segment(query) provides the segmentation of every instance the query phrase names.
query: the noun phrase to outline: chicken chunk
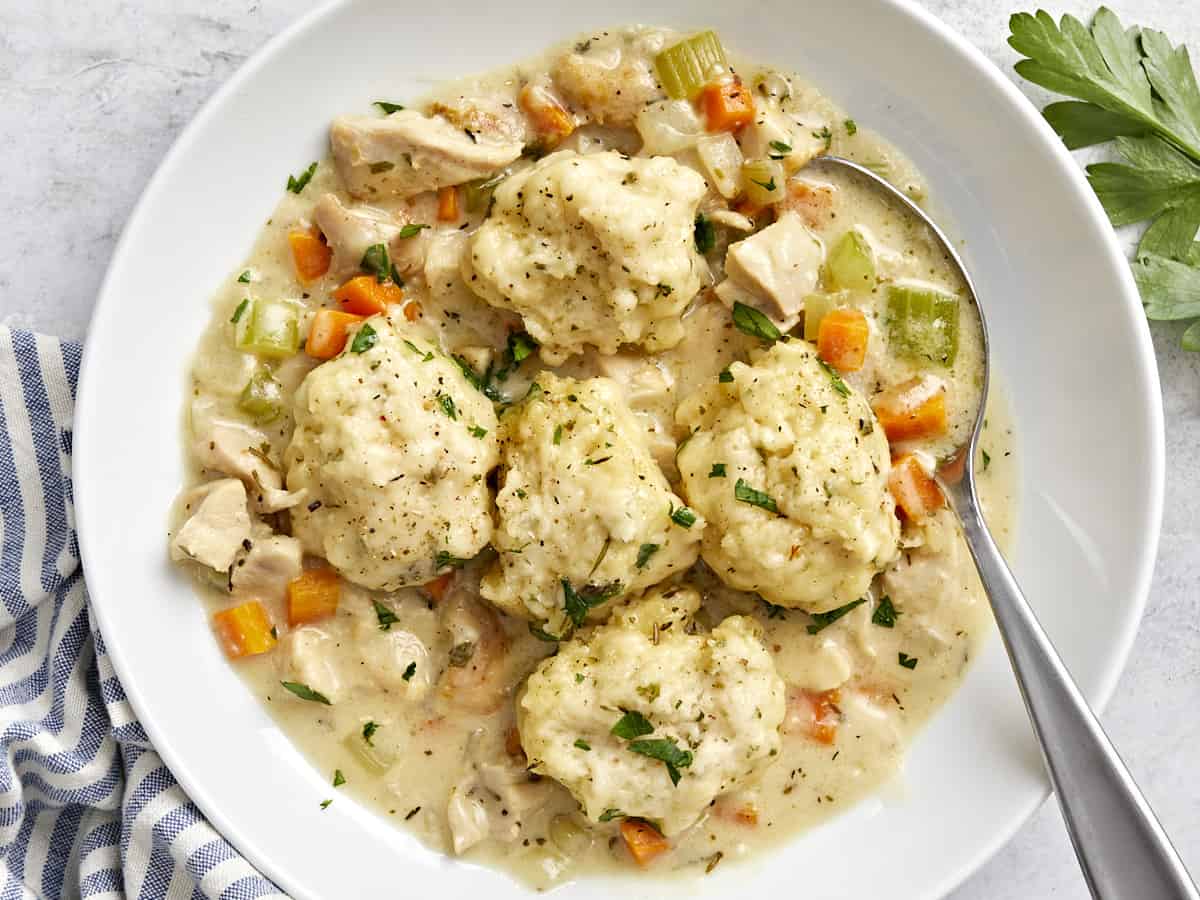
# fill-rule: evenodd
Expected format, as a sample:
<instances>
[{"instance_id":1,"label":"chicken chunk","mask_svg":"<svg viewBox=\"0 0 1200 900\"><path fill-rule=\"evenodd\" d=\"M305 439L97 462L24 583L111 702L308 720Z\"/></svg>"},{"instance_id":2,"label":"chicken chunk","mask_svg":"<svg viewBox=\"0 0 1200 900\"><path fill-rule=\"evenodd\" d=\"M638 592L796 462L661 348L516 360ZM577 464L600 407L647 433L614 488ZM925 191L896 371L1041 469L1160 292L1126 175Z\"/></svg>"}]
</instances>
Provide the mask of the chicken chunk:
<instances>
[{"instance_id":1,"label":"chicken chunk","mask_svg":"<svg viewBox=\"0 0 1200 900\"><path fill-rule=\"evenodd\" d=\"M411 110L402 110L382 118L358 116L336 118L331 127L331 142L335 163L342 180L352 195L359 198L409 197L424 192L490 175L517 159L524 148L520 142L487 132L469 133L441 116L428 117Z\"/></svg>"},{"instance_id":2,"label":"chicken chunk","mask_svg":"<svg viewBox=\"0 0 1200 900\"><path fill-rule=\"evenodd\" d=\"M171 557L176 560L192 560L217 571L227 571L250 535L250 519L247 507L247 497L244 485L238 479L228 478L204 484L190 491L182 500L184 510L191 514L178 530L171 546Z\"/></svg>"},{"instance_id":3,"label":"chicken chunk","mask_svg":"<svg viewBox=\"0 0 1200 900\"><path fill-rule=\"evenodd\" d=\"M231 585L234 593L252 594L258 597L282 597L289 582L300 576L302 569L302 549L299 541L289 536L272 534L266 526L261 526L263 534L253 535L249 546L234 564L231 577Z\"/></svg>"},{"instance_id":4,"label":"chicken chunk","mask_svg":"<svg viewBox=\"0 0 1200 900\"><path fill-rule=\"evenodd\" d=\"M739 138L745 156L749 159L779 158L787 174L794 174L814 158L827 150L827 128L823 124L802 122L770 105L759 105L753 122L741 131ZM789 148L785 154L781 147Z\"/></svg>"},{"instance_id":5,"label":"chicken chunk","mask_svg":"<svg viewBox=\"0 0 1200 900\"><path fill-rule=\"evenodd\" d=\"M399 238L403 228L409 221L409 217L364 205L347 207L333 194L326 194L318 202L314 210L314 219L333 251L332 272L344 276L359 272L365 251L372 245L381 244L388 246L391 258L400 272L406 275L418 270L424 259L429 237L425 229L408 238Z\"/></svg>"},{"instance_id":6,"label":"chicken chunk","mask_svg":"<svg viewBox=\"0 0 1200 900\"><path fill-rule=\"evenodd\" d=\"M251 505L257 512L270 513L296 506L306 496L304 491L288 491L284 489L282 471L269 455L269 442L262 431L234 422L214 420L207 424L206 430L197 436L194 445L194 455L198 463L204 468L237 478L244 484L249 494Z\"/></svg>"},{"instance_id":7,"label":"chicken chunk","mask_svg":"<svg viewBox=\"0 0 1200 900\"><path fill-rule=\"evenodd\" d=\"M776 222L759 232L728 247L725 264L727 279L715 288L718 296L728 305L739 302L759 309L782 330L788 330L798 322L806 298L816 287L824 252L821 242L794 213L785 213Z\"/></svg>"},{"instance_id":8,"label":"chicken chunk","mask_svg":"<svg viewBox=\"0 0 1200 900\"><path fill-rule=\"evenodd\" d=\"M352 690L351 675L343 671L340 661L342 655L337 652L339 640L325 628L313 625L305 625L289 632L281 641L283 652L280 657L281 673L286 679L303 684L335 703Z\"/></svg>"}]
</instances>

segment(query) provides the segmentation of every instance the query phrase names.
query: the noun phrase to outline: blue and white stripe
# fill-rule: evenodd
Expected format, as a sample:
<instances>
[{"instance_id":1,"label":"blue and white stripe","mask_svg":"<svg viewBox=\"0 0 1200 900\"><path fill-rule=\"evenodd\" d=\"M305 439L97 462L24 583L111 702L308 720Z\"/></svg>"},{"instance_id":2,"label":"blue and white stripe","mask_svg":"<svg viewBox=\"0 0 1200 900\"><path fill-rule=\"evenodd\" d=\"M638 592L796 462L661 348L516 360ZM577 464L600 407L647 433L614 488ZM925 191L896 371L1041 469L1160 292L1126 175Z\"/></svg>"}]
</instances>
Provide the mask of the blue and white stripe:
<instances>
[{"instance_id":1,"label":"blue and white stripe","mask_svg":"<svg viewBox=\"0 0 1200 900\"><path fill-rule=\"evenodd\" d=\"M137 898L141 900L219 898L226 900L287 896L249 864L212 827L184 793L149 742L120 685L89 613L74 524L71 467L72 414L81 353L80 345L0 327L0 793L0 900L79 898Z\"/></svg>"}]
</instances>

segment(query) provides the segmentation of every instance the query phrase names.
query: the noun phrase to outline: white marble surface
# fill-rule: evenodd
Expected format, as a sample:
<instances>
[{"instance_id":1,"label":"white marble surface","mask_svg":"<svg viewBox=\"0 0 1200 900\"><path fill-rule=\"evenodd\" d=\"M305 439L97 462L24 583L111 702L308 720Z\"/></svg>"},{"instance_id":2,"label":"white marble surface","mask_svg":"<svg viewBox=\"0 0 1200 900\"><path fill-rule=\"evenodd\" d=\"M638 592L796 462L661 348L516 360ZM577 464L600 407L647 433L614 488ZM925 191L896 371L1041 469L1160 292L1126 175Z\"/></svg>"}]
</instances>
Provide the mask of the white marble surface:
<instances>
[{"instance_id":1,"label":"white marble surface","mask_svg":"<svg viewBox=\"0 0 1200 900\"><path fill-rule=\"evenodd\" d=\"M73 338L84 337L94 295L127 215L173 139L218 85L272 35L316 4L309 0L0 0L0 172L0 220L7 223L0 259L0 322ZM1153 326L1167 423L1168 499L1150 605L1117 693L1103 719L1193 871L1200 873L1200 781L1195 764L1200 738L1200 355L1178 350L1179 327ZM1087 897L1056 809L1050 803L985 867L953 895L958 900L1019 900ZM1005 44L1007 15L1023 5L1016 0L923 0L926 6L974 42L1011 76L1014 55ZM1108 0L1123 19L1157 27L1200 51L1200 14L1194 0ZM1054 0L1052 11L1089 15L1096 0ZM1083 616L1088 598L1079 598Z\"/></svg>"}]
</instances>

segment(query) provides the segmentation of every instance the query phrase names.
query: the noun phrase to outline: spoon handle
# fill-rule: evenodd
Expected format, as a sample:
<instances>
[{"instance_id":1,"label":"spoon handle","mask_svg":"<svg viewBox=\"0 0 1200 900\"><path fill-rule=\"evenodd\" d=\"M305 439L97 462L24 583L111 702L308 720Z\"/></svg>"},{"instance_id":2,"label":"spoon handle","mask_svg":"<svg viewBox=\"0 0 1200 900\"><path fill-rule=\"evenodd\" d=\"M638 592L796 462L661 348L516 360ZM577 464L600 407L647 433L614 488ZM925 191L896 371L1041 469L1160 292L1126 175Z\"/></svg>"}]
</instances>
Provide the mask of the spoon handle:
<instances>
[{"instance_id":1,"label":"spoon handle","mask_svg":"<svg viewBox=\"0 0 1200 900\"><path fill-rule=\"evenodd\" d=\"M1067 670L1015 580L984 523L969 471L960 484L947 490L963 524L964 535L992 607L1033 726L1080 865L1093 897L1109 900L1198 900L1200 894L1159 822Z\"/></svg>"}]
</instances>

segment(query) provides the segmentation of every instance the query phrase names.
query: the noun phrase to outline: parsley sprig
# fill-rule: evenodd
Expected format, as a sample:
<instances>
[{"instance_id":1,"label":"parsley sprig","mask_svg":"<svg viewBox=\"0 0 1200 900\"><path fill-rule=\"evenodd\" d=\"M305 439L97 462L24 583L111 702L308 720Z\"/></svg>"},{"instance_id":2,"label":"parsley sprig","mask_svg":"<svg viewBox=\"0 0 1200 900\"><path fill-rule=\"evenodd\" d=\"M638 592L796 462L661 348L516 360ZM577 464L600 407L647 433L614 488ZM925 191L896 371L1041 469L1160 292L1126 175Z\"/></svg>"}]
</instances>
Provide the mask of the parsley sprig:
<instances>
[{"instance_id":1,"label":"parsley sprig","mask_svg":"<svg viewBox=\"0 0 1200 900\"><path fill-rule=\"evenodd\" d=\"M1030 82L1076 99L1052 103L1044 109L1045 117L1071 150L1111 142L1124 162L1102 162L1087 166L1088 178L1115 227L1149 221L1132 265L1147 317L1153 320L1194 320L1181 339L1185 350L1200 350L1200 245L1195 238L1200 226L1200 91L1186 46L1174 46L1163 33L1147 28L1125 28L1115 14L1102 6L1089 27L1068 14L1057 23L1045 12L1015 14L1010 20L1010 45L1025 57L1014 68Z\"/></svg>"}]
</instances>

